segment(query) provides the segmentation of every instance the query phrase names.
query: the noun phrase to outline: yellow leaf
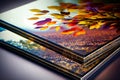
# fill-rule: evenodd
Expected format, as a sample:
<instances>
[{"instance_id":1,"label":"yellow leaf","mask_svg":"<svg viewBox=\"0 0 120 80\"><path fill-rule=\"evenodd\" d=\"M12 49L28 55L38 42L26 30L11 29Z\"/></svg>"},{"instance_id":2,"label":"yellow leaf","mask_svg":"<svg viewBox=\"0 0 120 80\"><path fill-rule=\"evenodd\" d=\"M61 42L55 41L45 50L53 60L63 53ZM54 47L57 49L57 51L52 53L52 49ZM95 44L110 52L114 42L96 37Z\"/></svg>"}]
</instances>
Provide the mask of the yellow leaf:
<instances>
[{"instance_id":1,"label":"yellow leaf","mask_svg":"<svg viewBox=\"0 0 120 80\"><path fill-rule=\"evenodd\" d=\"M51 15L58 19L60 19L64 18L64 16L60 14L54 13L52 14Z\"/></svg>"},{"instance_id":2,"label":"yellow leaf","mask_svg":"<svg viewBox=\"0 0 120 80\"><path fill-rule=\"evenodd\" d=\"M78 31L73 34L74 36L78 36L84 34L86 34L86 31L85 30L81 30L79 31Z\"/></svg>"},{"instance_id":3,"label":"yellow leaf","mask_svg":"<svg viewBox=\"0 0 120 80\"><path fill-rule=\"evenodd\" d=\"M76 9L68 9L69 12L78 12L80 10Z\"/></svg>"},{"instance_id":4,"label":"yellow leaf","mask_svg":"<svg viewBox=\"0 0 120 80\"><path fill-rule=\"evenodd\" d=\"M60 26L56 26L55 30L58 31L60 30Z\"/></svg>"},{"instance_id":5,"label":"yellow leaf","mask_svg":"<svg viewBox=\"0 0 120 80\"><path fill-rule=\"evenodd\" d=\"M40 12L42 10L38 9L30 9L31 12Z\"/></svg>"},{"instance_id":6,"label":"yellow leaf","mask_svg":"<svg viewBox=\"0 0 120 80\"><path fill-rule=\"evenodd\" d=\"M48 9L59 10L59 11L63 9L59 6L48 6Z\"/></svg>"},{"instance_id":7,"label":"yellow leaf","mask_svg":"<svg viewBox=\"0 0 120 80\"><path fill-rule=\"evenodd\" d=\"M28 18L28 20L36 20L40 18L37 17L30 17L32 18Z\"/></svg>"},{"instance_id":8,"label":"yellow leaf","mask_svg":"<svg viewBox=\"0 0 120 80\"><path fill-rule=\"evenodd\" d=\"M81 21L77 24L87 24L87 22L85 21Z\"/></svg>"},{"instance_id":9,"label":"yellow leaf","mask_svg":"<svg viewBox=\"0 0 120 80\"><path fill-rule=\"evenodd\" d=\"M56 24L56 21L50 21L52 22L48 22L47 25L50 26Z\"/></svg>"},{"instance_id":10,"label":"yellow leaf","mask_svg":"<svg viewBox=\"0 0 120 80\"><path fill-rule=\"evenodd\" d=\"M48 26L43 26L45 27L40 28L40 30L44 30L48 29Z\"/></svg>"},{"instance_id":11,"label":"yellow leaf","mask_svg":"<svg viewBox=\"0 0 120 80\"><path fill-rule=\"evenodd\" d=\"M99 29L101 26L102 25L105 23L99 22L97 24L90 26L89 30L90 29Z\"/></svg>"},{"instance_id":12,"label":"yellow leaf","mask_svg":"<svg viewBox=\"0 0 120 80\"><path fill-rule=\"evenodd\" d=\"M33 14L36 16L41 16L45 14L43 14Z\"/></svg>"},{"instance_id":13,"label":"yellow leaf","mask_svg":"<svg viewBox=\"0 0 120 80\"><path fill-rule=\"evenodd\" d=\"M101 26L97 24L97 25L90 26L89 30L90 29L99 29L100 27Z\"/></svg>"}]
</instances>

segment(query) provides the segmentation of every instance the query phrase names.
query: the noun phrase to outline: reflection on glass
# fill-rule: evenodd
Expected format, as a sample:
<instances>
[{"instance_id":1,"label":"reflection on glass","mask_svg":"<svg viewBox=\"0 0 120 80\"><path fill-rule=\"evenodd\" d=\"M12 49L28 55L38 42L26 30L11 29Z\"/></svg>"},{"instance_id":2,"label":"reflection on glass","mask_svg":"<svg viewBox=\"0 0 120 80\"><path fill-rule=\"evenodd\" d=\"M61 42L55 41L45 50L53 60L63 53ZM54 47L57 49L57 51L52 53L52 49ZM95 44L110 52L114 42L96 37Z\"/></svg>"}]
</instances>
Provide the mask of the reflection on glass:
<instances>
[{"instance_id":1,"label":"reflection on glass","mask_svg":"<svg viewBox=\"0 0 120 80\"><path fill-rule=\"evenodd\" d=\"M16 34L1 27L0 28L1 32L0 33L0 41L3 41L11 45L26 51L34 55L35 56L42 58L47 61L53 63L62 67L70 71L71 72L72 72L76 74L81 75L88 71L85 71L83 70L81 64L75 62L65 57L58 54L51 50L47 49L47 48L40 45L34 42L20 36Z\"/></svg>"}]
</instances>

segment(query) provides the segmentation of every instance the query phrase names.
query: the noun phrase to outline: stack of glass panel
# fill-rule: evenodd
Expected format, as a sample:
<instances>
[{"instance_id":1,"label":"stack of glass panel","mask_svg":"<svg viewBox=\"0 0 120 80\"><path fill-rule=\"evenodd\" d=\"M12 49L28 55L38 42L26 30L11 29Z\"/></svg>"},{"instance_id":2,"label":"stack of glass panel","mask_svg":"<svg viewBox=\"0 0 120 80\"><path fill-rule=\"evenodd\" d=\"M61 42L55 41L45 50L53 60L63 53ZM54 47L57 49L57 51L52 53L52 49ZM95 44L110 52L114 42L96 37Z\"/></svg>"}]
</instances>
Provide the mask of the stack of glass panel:
<instances>
[{"instance_id":1,"label":"stack of glass panel","mask_svg":"<svg viewBox=\"0 0 120 80\"><path fill-rule=\"evenodd\" d=\"M38 0L11 10L4 12L0 14L0 23L1 27L0 38L1 44L8 46L18 51L23 50L27 53L30 53L31 57L35 56L39 60L43 63L50 66L54 67L54 69L67 75L73 75L69 77L71 77L77 79L82 79L83 77L97 68L103 63L104 65L105 60L109 60L108 57L112 56L116 53L114 52L120 45L120 33L119 29L120 25L120 21L119 4L108 4L89 2L81 2L78 0L73 1L71 0L65 0L61 1L53 0L46 0L43 2L42 0Z\"/></svg>"}]
</instances>

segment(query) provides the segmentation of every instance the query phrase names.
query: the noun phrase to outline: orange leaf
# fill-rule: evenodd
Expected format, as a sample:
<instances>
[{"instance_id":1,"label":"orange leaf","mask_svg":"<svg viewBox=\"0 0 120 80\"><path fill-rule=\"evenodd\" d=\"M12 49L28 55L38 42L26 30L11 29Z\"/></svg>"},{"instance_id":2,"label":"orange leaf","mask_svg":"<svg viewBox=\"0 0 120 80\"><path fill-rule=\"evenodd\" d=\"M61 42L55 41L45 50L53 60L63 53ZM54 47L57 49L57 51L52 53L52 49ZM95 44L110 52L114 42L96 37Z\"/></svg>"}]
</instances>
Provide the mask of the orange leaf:
<instances>
[{"instance_id":1,"label":"orange leaf","mask_svg":"<svg viewBox=\"0 0 120 80\"><path fill-rule=\"evenodd\" d=\"M84 34L86 34L86 31L82 29L78 31L73 34L73 36L78 36Z\"/></svg>"},{"instance_id":2,"label":"orange leaf","mask_svg":"<svg viewBox=\"0 0 120 80\"><path fill-rule=\"evenodd\" d=\"M48 22L47 25L50 26L56 24L56 21L50 21L52 22Z\"/></svg>"},{"instance_id":3,"label":"orange leaf","mask_svg":"<svg viewBox=\"0 0 120 80\"><path fill-rule=\"evenodd\" d=\"M62 34L70 34L75 33L73 32L77 29L74 28L71 28L71 29L63 31Z\"/></svg>"}]
</instances>

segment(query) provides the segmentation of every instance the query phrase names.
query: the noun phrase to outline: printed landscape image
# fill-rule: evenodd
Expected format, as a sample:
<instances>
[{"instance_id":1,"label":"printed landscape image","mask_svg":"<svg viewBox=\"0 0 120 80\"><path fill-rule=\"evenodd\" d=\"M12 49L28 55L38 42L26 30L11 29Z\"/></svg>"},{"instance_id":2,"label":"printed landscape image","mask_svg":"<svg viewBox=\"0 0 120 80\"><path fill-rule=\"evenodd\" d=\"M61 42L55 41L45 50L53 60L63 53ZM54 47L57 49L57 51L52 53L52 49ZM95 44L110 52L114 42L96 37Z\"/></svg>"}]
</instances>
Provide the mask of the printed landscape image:
<instances>
[{"instance_id":1,"label":"printed landscape image","mask_svg":"<svg viewBox=\"0 0 120 80\"><path fill-rule=\"evenodd\" d=\"M37 57L41 58L50 63L54 63L54 64L59 66L65 69L66 70L67 70L78 75L82 75L90 69L91 67L86 70L87 69L83 69L82 64L76 63L78 62L72 61L73 60L67 58L63 56L58 54L55 52L40 45L34 42L27 39L16 34L1 27L0 28L0 41L2 41L10 45L26 51L33 55L33 56L37 56ZM5 34L10 34L8 35Z\"/></svg>"}]
</instances>

